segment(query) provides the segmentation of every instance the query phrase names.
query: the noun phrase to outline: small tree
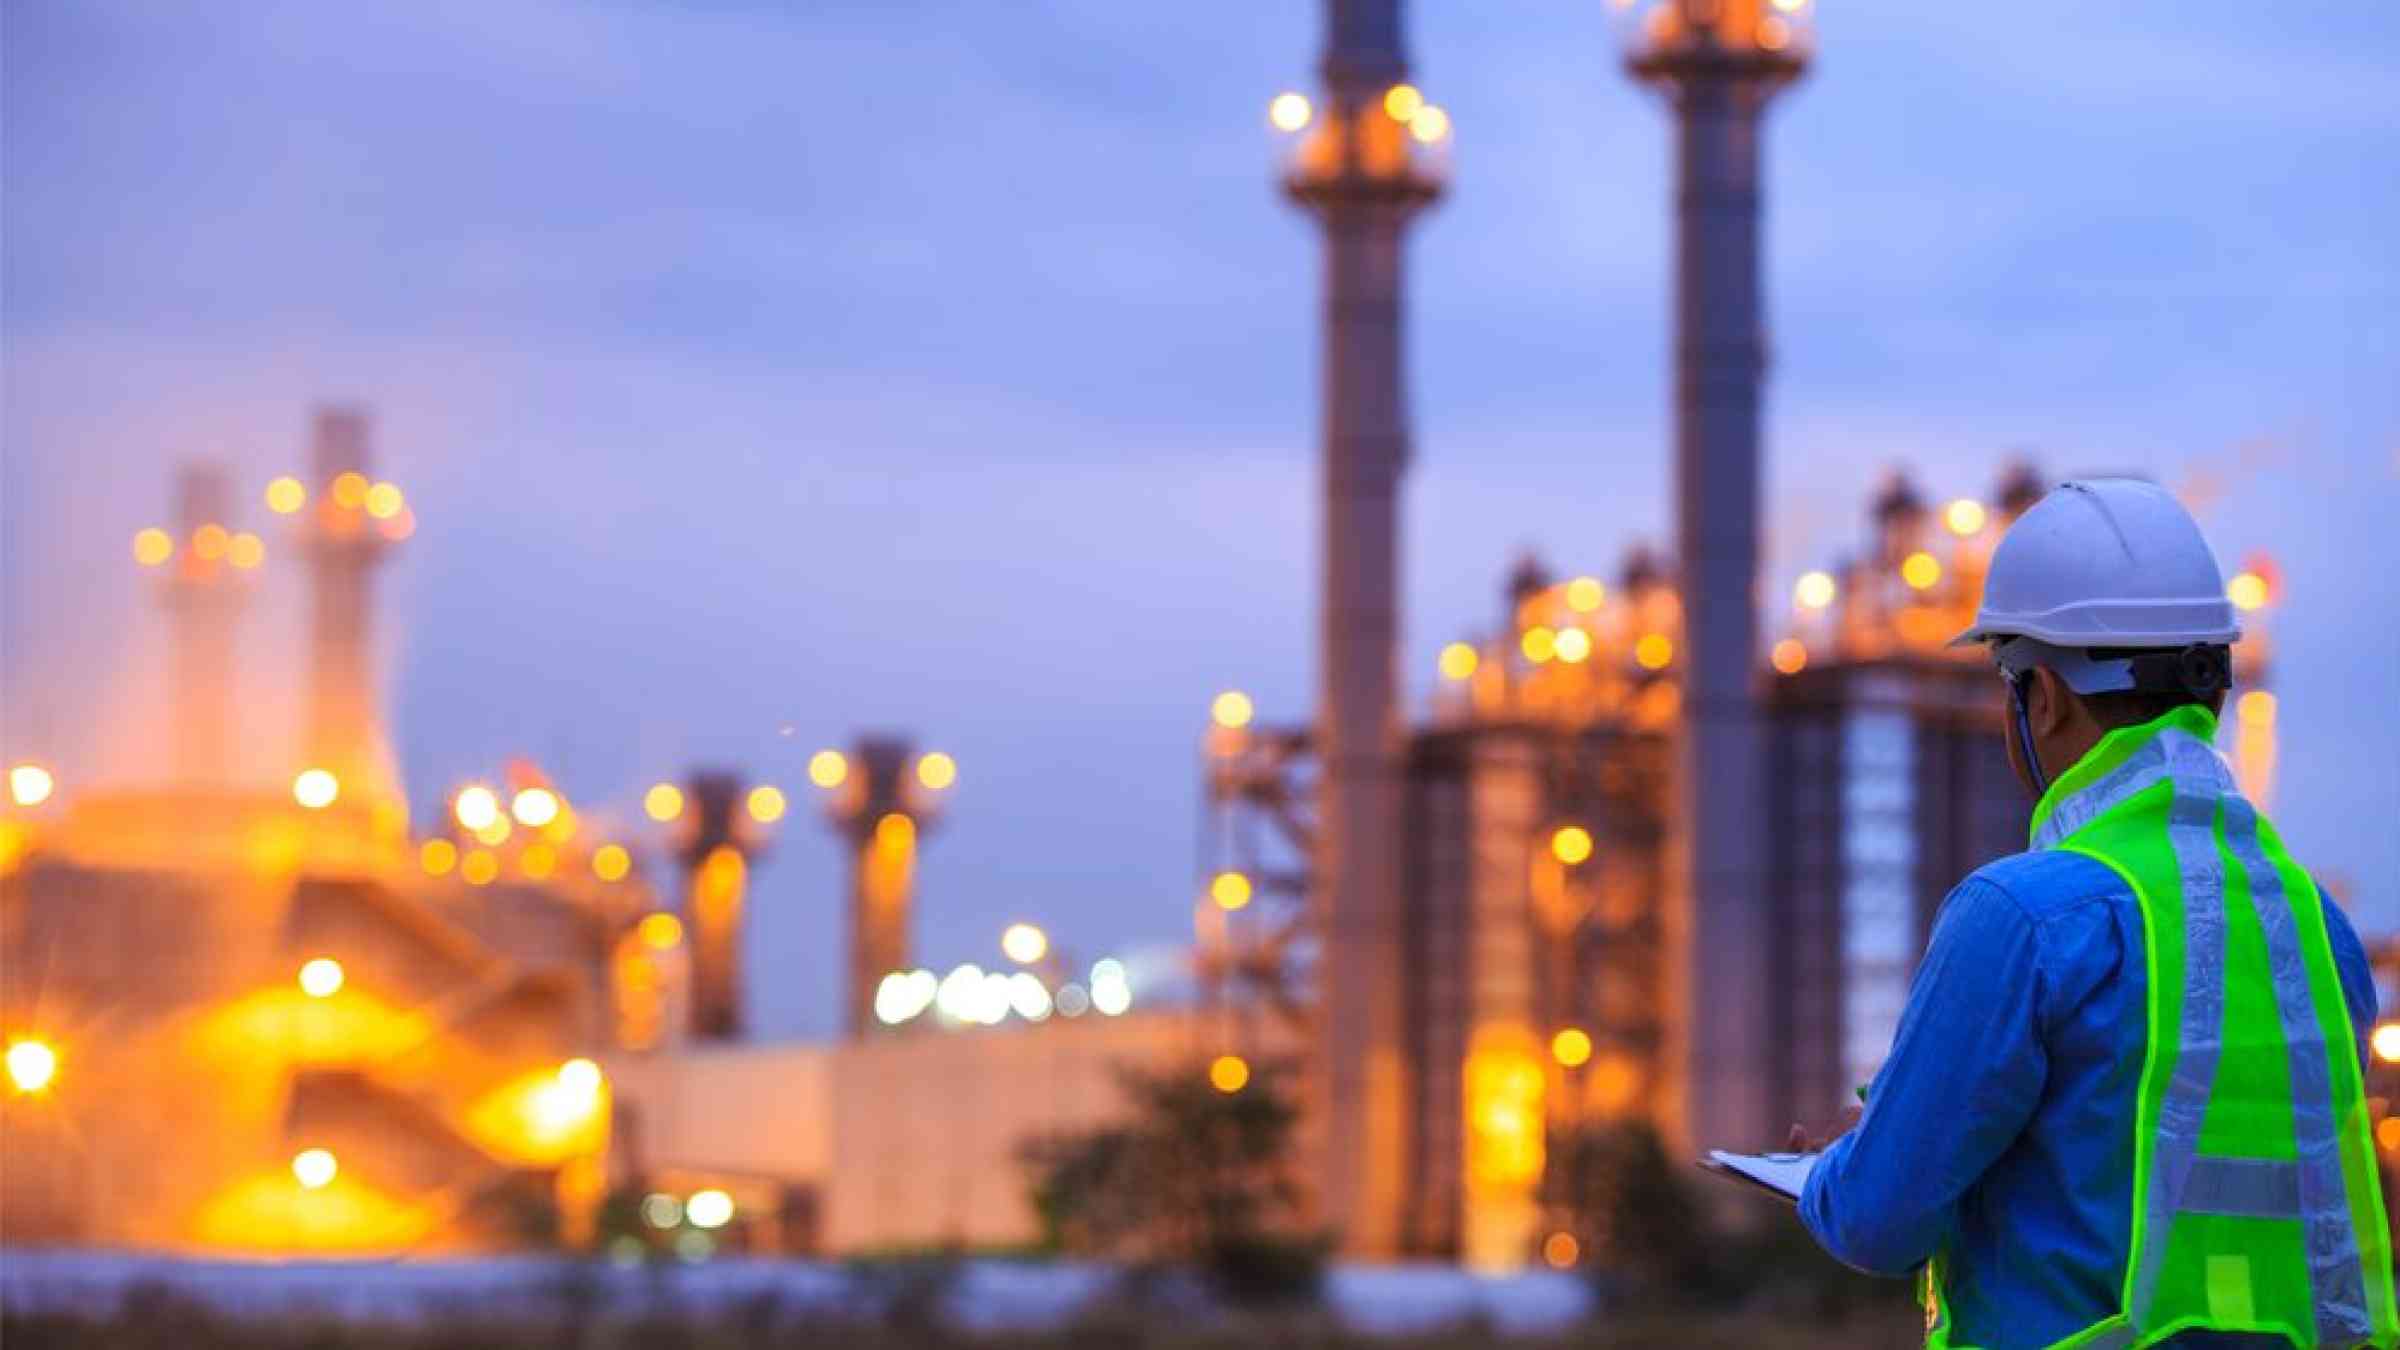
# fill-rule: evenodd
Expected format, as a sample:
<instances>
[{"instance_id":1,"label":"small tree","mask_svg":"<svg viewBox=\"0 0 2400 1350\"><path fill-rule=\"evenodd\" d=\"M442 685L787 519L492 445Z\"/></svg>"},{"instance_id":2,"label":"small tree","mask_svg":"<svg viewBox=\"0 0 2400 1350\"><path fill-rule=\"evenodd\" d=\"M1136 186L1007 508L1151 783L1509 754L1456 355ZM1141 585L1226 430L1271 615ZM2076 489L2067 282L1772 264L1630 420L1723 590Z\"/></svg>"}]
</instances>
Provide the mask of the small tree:
<instances>
[{"instance_id":1,"label":"small tree","mask_svg":"<svg viewBox=\"0 0 2400 1350\"><path fill-rule=\"evenodd\" d=\"M1622 1121L1589 1128L1555 1141L1547 1183L1560 1207L1572 1216L1590 1253L1592 1268L1623 1295L1644 1302L1675 1304L1708 1292L1712 1252L1718 1239L1683 1172L1671 1164L1655 1129L1645 1122Z\"/></svg>"},{"instance_id":2,"label":"small tree","mask_svg":"<svg viewBox=\"0 0 2400 1350\"><path fill-rule=\"evenodd\" d=\"M1197 1067L1164 1071L1122 1070L1119 1079L1131 1109L1123 1122L1096 1130L1035 1141L1022 1154L1033 1178L1032 1201L1052 1250L1152 1265L1179 1264L1199 1267L1236 1300L1286 1298L1313 1293L1321 1274L1326 1243L1301 1229L1301 1192L1291 1173L1290 1148L1297 1112L1285 1088L1285 1069L1262 1067L1235 1091L1222 1091Z\"/></svg>"}]
</instances>

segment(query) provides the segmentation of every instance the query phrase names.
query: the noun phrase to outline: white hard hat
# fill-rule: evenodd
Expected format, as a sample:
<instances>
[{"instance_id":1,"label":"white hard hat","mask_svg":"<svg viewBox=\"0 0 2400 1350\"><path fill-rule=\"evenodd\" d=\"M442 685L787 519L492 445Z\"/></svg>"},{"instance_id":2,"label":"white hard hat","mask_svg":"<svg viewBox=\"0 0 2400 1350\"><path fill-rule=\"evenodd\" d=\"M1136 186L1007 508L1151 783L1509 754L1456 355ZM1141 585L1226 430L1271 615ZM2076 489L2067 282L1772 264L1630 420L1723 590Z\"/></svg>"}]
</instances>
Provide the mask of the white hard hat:
<instances>
[{"instance_id":1,"label":"white hard hat","mask_svg":"<svg viewBox=\"0 0 2400 1350\"><path fill-rule=\"evenodd\" d=\"M2058 648L2161 648L2233 643L2240 632L2219 565L2193 518L2173 496L2153 483L2112 477L2066 482L2033 506L2010 527L1993 554L1975 623L1951 644L2024 637Z\"/></svg>"}]
</instances>

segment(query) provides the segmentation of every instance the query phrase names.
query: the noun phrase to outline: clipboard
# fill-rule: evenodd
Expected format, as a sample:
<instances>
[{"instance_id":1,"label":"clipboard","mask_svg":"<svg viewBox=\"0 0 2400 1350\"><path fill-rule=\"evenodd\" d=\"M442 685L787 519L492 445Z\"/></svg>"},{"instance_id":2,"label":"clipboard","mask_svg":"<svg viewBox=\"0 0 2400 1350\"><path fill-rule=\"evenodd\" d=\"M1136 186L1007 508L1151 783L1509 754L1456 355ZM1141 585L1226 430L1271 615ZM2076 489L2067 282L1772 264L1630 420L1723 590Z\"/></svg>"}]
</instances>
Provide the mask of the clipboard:
<instances>
[{"instance_id":1,"label":"clipboard","mask_svg":"<svg viewBox=\"0 0 2400 1350\"><path fill-rule=\"evenodd\" d=\"M1795 1153L1742 1154L1721 1150L1710 1150L1698 1163L1703 1169L1728 1180L1764 1191L1795 1205L1822 1153Z\"/></svg>"}]
</instances>

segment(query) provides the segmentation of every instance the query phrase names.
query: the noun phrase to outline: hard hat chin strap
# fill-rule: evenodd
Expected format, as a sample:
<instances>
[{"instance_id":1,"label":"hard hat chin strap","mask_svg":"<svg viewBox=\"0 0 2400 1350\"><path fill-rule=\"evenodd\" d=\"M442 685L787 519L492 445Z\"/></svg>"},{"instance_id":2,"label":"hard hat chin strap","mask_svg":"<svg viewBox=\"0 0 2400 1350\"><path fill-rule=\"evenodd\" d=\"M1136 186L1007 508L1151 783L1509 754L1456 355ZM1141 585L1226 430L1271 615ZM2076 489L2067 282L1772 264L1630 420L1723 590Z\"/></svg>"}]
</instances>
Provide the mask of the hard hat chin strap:
<instances>
[{"instance_id":1,"label":"hard hat chin strap","mask_svg":"<svg viewBox=\"0 0 2400 1350\"><path fill-rule=\"evenodd\" d=\"M2038 801L2047 791L2048 781L2041 764L2030 725L2025 686L2031 679L2030 672L2006 672L2004 676L2010 692L2011 718L2011 733L2017 741L2034 795Z\"/></svg>"}]
</instances>

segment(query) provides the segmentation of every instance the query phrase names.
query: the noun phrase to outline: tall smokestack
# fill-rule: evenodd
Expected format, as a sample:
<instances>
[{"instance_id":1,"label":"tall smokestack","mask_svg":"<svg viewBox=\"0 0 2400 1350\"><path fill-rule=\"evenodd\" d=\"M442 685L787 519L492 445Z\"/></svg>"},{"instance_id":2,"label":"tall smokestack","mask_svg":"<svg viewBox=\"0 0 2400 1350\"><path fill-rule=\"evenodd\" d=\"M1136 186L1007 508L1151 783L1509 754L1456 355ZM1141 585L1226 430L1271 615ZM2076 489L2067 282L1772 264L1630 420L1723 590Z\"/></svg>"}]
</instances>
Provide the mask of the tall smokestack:
<instances>
[{"instance_id":1,"label":"tall smokestack","mask_svg":"<svg viewBox=\"0 0 2400 1350\"><path fill-rule=\"evenodd\" d=\"M1686 646L1677 810L1681 828L1672 902L1679 985L1683 1096L1677 1113L1686 1134L1704 1124L1711 1138L1756 1144L1777 1137L1768 1088L1765 748L1760 713L1757 597L1761 480L1760 405L1766 355L1760 294L1759 128L1768 100L1805 67L1804 0L1661 0L1641 8L1627 64L1633 75L1665 92L1677 121L1675 324L1675 423L1678 560Z\"/></svg>"},{"instance_id":2,"label":"tall smokestack","mask_svg":"<svg viewBox=\"0 0 2400 1350\"><path fill-rule=\"evenodd\" d=\"M696 1039L732 1040L744 1035L742 939L746 920L747 874L758 847L742 813L745 794L740 779L728 772L693 773L686 787L690 827L677 857L684 867L685 905L692 942L691 1033Z\"/></svg>"},{"instance_id":3,"label":"tall smokestack","mask_svg":"<svg viewBox=\"0 0 2400 1350\"><path fill-rule=\"evenodd\" d=\"M1322 435L1324 500L1318 748L1321 769L1315 915L1326 958L1320 965L1318 1049L1325 1211L1353 1255L1386 1256L1399 1250L1410 1144L1401 951L1402 730L1398 670L1398 492L1409 454L1402 325L1404 235L1409 222L1440 195L1440 180L1426 154L1446 137L1447 119L1409 86L1400 0L1328 0L1322 109L1278 99L1278 125L1310 124L1283 182L1289 195L1315 216L1325 236Z\"/></svg>"},{"instance_id":4,"label":"tall smokestack","mask_svg":"<svg viewBox=\"0 0 2400 1350\"><path fill-rule=\"evenodd\" d=\"M878 1025L874 1010L875 996L883 976L908 967L916 858L920 842L935 822L939 791L951 781L948 759L914 758L909 743L896 737L862 737L848 756L819 755L811 775L836 792L827 805L828 817L850 848L848 985L845 993L847 1034L862 1038Z\"/></svg>"},{"instance_id":5,"label":"tall smokestack","mask_svg":"<svg viewBox=\"0 0 2400 1350\"><path fill-rule=\"evenodd\" d=\"M311 568L310 686L304 750L309 765L332 771L346 791L381 790L378 715L373 669L374 623L371 576L395 539L405 536L408 518L397 487L372 479L366 413L350 408L322 408L316 413L308 521L303 532Z\"/></svg>"},{"instance_id":6,"label":"tall smokestack","mask_svg":"<svg viewBox=\"0 0 2400 1350\"><path fill-rule=\"evenodd\" d=\"M247 596L236 575L256 567L264 555L258 536L231 532L233 495L229 475L220 463L191 463L180 469L176 482L175 545L163 571L159 597L170 619L172 638L172 743L177 781L191 785L223 783L231 767L236 625Z\"/></svg>"}]
</instances>

